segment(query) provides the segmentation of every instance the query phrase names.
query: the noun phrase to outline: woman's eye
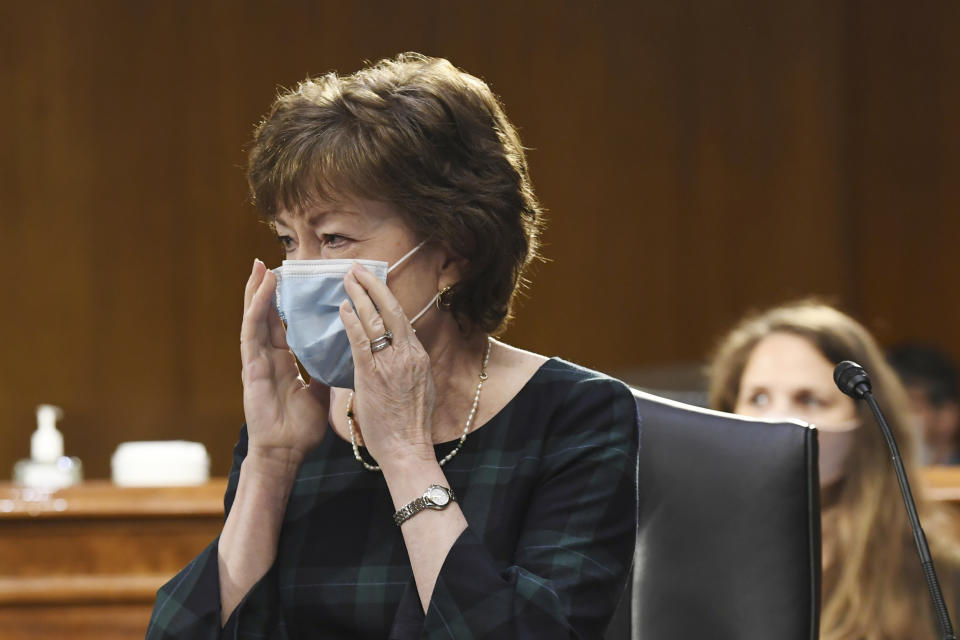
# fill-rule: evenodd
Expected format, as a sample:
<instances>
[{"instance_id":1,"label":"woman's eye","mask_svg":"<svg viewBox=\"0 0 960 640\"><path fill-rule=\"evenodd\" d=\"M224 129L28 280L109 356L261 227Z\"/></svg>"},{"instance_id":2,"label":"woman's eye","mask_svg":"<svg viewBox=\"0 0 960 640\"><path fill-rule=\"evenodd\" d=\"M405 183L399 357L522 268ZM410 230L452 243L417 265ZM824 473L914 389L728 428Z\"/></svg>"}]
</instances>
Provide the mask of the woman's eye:
<instances>
[{"instance_id":1,"label":"woman's eye","mask_svg":"<svg viewBox=\"0 0 960 640\"><path fill-rule=\"evenodd\" d=\"M347 238L341 235L337 234L322 234L322 240L325 246L332 248L337 248L341 246L347 242Z\"/></svg>"},{"instance_id":2,"label":"woman's eye","mask_svg":"<svg viewBox=\"0 0 960 640\"><path fill-rule=\"evenodd\" d=\"M749 397L749 402L754 406L759 407L763 407L769 404L769 395L765 392L757 392Z\"/></svg>"},{"instance_id":3,"label":"woman's eye","mask_svg":"<svg viewBox=\"0 0 960 640\"><path fill-rule=\"evenodd\" d=\"M808 408L821 407L824 403L820 398L813 394L801 394L797 400L799 404L803 406Z\"/></svg>"}]
</instances>

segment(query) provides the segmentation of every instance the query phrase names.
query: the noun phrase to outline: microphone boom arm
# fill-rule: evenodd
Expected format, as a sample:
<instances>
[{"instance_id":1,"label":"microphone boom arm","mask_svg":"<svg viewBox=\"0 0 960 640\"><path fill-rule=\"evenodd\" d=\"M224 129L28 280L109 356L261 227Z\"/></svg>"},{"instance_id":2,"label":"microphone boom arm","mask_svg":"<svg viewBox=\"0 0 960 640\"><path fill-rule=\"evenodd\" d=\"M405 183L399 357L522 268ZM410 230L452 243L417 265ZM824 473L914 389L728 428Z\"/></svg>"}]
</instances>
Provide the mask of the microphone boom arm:
<instances>
[{"instance_id":1,"label":"microphone boom arm","mask_svg":"<svg viewBox=\"0 0 960 640\"><path fill-rule=\"evenodd\" d=\"M950 618L936 574L926 537L921 525L900 452L891 430L878 404L871 391L868 389L863 392L863 396L874 415L880 427L888 446L912 530L914 539L921 562L923 572L931 598L937 622L944 640L956 640Z\"/></svg>"},{"instance_id":2,"label":"microphone boom arm","mask_svg":"<svg viewBox=\"0 0 960 640\"><path fill-rule=\"evenodd\" d=\"M924 575L930 595L937 623L940 629L942 640L956 640L953 628L937 577L927 541L921 525L900 452L892 432L871 390L871 382L865 370L857 363L850 361L838 363L834 371L834 380L840 391L856 400L864 399L874 415L888 446L913 534Z\"/></svg>"}]
</instances>

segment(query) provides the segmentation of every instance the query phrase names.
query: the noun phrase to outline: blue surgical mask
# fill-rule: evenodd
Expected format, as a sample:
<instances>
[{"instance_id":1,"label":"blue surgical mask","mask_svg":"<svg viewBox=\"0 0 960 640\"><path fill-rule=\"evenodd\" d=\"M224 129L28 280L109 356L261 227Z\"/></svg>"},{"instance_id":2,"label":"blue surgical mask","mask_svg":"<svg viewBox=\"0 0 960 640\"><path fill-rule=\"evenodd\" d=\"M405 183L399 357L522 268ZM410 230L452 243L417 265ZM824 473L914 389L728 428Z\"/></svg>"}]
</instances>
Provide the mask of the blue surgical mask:
<instances>
[{"instance_id":1,"label":"blue surgical mask","mask_svg":"<svg viewBox=\"0 0 960 640\"><path fill-rule=\"evenodd\" d=\"M315 260L284 260L282 266L273 270L278 280L275 297L278 312L286 324L286 337L288 345L311 377L327 386L353 389L354 367L348 336L339 315L339 305L349 298L344 285L344 278L355 263L366 268L385 283L387 275L414 254L424 243L420 243L391 266L382 261L341 259ZM410 321L415 323L433 304L439 293Z\"/></svg>"}]
</instances>

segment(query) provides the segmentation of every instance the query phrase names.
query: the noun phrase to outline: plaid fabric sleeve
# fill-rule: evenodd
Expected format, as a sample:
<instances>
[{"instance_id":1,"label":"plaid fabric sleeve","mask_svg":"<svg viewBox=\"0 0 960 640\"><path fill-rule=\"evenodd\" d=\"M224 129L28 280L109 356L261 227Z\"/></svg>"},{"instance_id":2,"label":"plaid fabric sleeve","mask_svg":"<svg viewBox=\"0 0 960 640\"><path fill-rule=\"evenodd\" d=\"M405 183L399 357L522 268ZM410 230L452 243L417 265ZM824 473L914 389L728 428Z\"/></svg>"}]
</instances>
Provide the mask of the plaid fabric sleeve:
<instances>
[{"instance_id":1,"label":"plaid fabric sleeve","mask_svg":"<svg viewBox=\"0 0 960 640\"><path fill-rule=\"evenodd\" d=\"M221 629L221 605L219 595L218 538L177 575L159 589L145 640L189 639L194 640L214 640L251 637L281 639L286 637L277 602L276 564L254 585L231 615L226 625ZM224 501L225 513L229 513L237 489L240 465L247 452L247 436L245 426L234 449L234 457Z\"/></svg>"},{"instance_id":2,"label":"plaid fabric sleeve","mask_svg":"<svg viewBox=\"0 0 960 640\"><path fill-rule=\"evenodd\" d=\"M639 435L635 402L627 387L608 378L578 383L545 436L538 489L526 512L525 526L510 566L493 558L476 532L469 527L453 545L438 576L426 616L419 612L422 632L415 634L414 618L420 610L415 588L407 591L391 638L522 638L526 639L601 638L622 594L631 563L636 538L637 500L636 470Z\"/></svg>"},{"instance_id":3,"label":"plaid fabric sleeve","mask_svg":"<svg viewBox=\"0 0 960 640\"><path fill-rule=\"evenodd\" d=\"M159 589L146 635L146 640L165 640L175 638L218 639L220 631L219 581L217 561L217 542L214 541L184 569Z\"/></svg>"}]
</instances>

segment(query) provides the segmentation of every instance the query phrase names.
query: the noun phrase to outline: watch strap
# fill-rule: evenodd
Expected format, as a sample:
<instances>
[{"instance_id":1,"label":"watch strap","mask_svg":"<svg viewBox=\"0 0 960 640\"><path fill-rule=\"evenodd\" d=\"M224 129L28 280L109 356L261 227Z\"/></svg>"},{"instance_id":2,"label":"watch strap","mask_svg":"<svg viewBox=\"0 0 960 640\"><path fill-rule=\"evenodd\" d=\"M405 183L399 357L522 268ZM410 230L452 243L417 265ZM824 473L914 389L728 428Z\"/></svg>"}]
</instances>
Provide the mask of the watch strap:
<instances>
[{"instance_id":1,"label":"watch strap","mask_svg":"<svg viewBox=\"0 0 960 640\"><path fill-rule=\"evenodd\" d=\"M431 485L423 495L413 500L394 513L393 518L396 525L398 526L418 513L427 509L441 510L446 508L451 503L456 501L455 495L451 489L437 485ZM441 489L448 495L449 499L445 504L439 505L428 499L427 494L434 489Z\"/></svg>"}]
</instances>

